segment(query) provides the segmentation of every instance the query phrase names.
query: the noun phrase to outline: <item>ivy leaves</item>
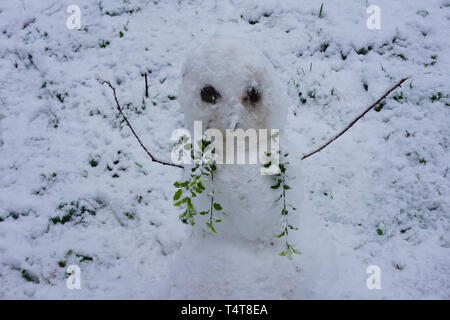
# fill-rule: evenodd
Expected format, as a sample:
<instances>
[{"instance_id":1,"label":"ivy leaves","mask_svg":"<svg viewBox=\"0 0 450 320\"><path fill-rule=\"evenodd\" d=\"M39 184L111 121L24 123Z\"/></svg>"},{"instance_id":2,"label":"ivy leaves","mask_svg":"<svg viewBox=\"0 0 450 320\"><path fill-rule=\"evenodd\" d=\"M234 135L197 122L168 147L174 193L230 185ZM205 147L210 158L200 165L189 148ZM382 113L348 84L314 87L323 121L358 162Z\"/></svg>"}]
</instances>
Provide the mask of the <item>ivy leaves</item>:
<instances>
[{"instance_id":1,"label":"ivy leaves","mask_svg":"<svg viewBox=\"0 0 450 320\"><path fill-rule=\"evenodd\" d=\"M208 227L212 232L217 234L217 232L214 227L212 223L213 222L207 221L206 224Z\"/></svg>"},{"instance_id":2,"label":"ivy leaves","mask_svg":"<svg viewBox=\"0 0 450 320\"><path fill-rule=\"evenodd\" d=\"M187 180L181 183L179 182L175 182L174 185L176 188L180 188L174 193L173 199L175 202L174 206L179 206L185 203L191 208L192 204L191 197L195 197L200 194L206 189L201 179L201 176L195 177L191 175L192 180ZM183 188L186 195L182 200L178 201L183 194Z\"/></svg>"},{"instance_id":3,"label":"ivy leaves","mask_svg":"<svg viewBox=\"0 0 450 320\"><path fill-rule=\"evenodd\" d=\"M291 260L293 259L292 256L294 254L301 254L301 252L297 251L293 246L288 243L288 241L286 241L285 244L285 250L283 250L280 254L280 256L285 256L289 259Z\"/></svg>"},{"instance_id":4,"label":"ivy leaves","mask_svg":"<svg viewBox=\"0 0 450 320\"><path fill-rule=\"evenodd\" d=\"M193 198L197 197L198 194L202 194L206 189L204 184L210 175L212 171L209 165L203 164L205 165L197 165L191 169L191 173L190 178L185 181L181 182L178 181L173 184L177 189L173 197L174 205L175 207L184 206L185 210L179 217L182 222L194 226L195 222L194 216L198 213L193 204ZM200 214L206 214L203 210Z\"/></svg>"},{"instance_id":5,"label":"ivy leaves","mask_svg":"<svg viewBox=\"0 0 450 320\"><path fill-rule=\"evenodd\" d=\"M281 179L277 179L277 180L276 184L272 185L271 188L274 189L278 189L281 185L282 181Z\"/></svg>"},{"instance_id":6,"label":"ivy leaves","mask_svg":"<svg viewBox=\"0 0 450 320\"><path fill-rule=\"evenodd\" d=\"M287 235L287 231L285 228L278 236L277 234L277 238L279 238L283 237ZM298 230L298 228L294 227L291 225L287 225L287 227L291 230Z\"/></svg>"},{"instance_id":7,"label":"ivy leaves","mask_svg":"<svg viewBox=\"0 0 450 320\"><path fill-rule=\"evenodd\" d=\"M217 168L214 160L208 160L194 166L191 170L190 178L182 182L178 181L173 184L177 189L173 196L174 206L177 207L183 206L185 210L179 217L182 222L186 224L195 225L195 216L198 214L202 216L211 215L205 225L214 233L218 233L217 232L214 226L214 222L218 223L222 221L221 219L213 219L214 210L218 211L222 211L222 206L218 203L214 201L214 190L213 186L214 174ZM198 212L196 208L194 208L193 199L206 190L205 184L211 179L211 191L207 196L211 198L211 204L210 209ZM198 141L199 145L204 152L212 143L204 137L201 141Z\"/></svg>"},{"instance_id":8,"label":"ivy leaves","mask_svg":"<svg viewBox=\"0 0 450 320\"><path fill-rule=\"evenodd\" d=\"M174 195L173 200L176 201L181 197L182 193L182 189L179 189L179 191L178 189Z\"/></svg>"},{"instance_id":9,"label":"ivy leaves","mask_svg":"<svg viewBox=\"0 0 450 320\"><path fill-rule=\"evenodd\" d=\"M195 215L205 216L210 215L205 224L210 231L215 234L218 233L213 223L219 223L223 220L214 217L214 212L219 212L223 214L223 208L221 204L214 201L214 172L217 170L215 161L209 159L208 161L204 161L195 165L191 170L190 176L187 180L174 182L174 185L177 189L173 196L174 206L179 207L181 206L185 209L179 217L182 222L186 224L195 225ZM284 256L291 260L294 254L301 254L288 242L288 237L289 231L299 230L288 222L289 210L286 208L291 207L293 211L297 209L286 203L286 192L292 188L287 184L286 167L290 162L285 161L276 162L271 158L269 158L263 167L268 168L277 163L280 170L273 177L273 184L269 186L273 190L281 190L281 193L274 202L281 202L281 214L282 220L281 225L282 229L281 233L277 235L277 238L285 238L284 248L279 255ZM195 208L193 204L193 199L206 191L205 183L210 182L211 189L207 196L211 199L209 209L200 211ZM198 141L199 145L204 152L212 143L204 138L200 141ZM283 159L287 158L288 154L284 154ZM271 153L267 153L266 156L270 157Z\"/></svg>"},{"instance_id":10,"label":"ivy leaves","mask_svg":"<svg viewBox=\"0 0 450 320\"><path fill-rule=\"evenodd\" d=\"M289 206L294 210L297 208L291 206L287 204L286 197L286 192L292 188L286 183L287 178L286 173L286 166L290 163L285 161L280 161L279 165L280 173L275 175L273 179L275 183L269 187L275 190L281 189L281 194L276 198L275 203L281 201L281 209L282 223L281 221L282 232L276 238L286 238L284 246L284 250L280 254L280 256L286 256L291 261L293 254L300 254L288 241L288 236L289 230L297 230L299 229L289 224L288 218L289 212L287 208ZM267 168L271 165L271 161L270 161L263 166ZM289 154L287 153L283 155L283 158L287 158Z\"/></svg>"}]
</instances>

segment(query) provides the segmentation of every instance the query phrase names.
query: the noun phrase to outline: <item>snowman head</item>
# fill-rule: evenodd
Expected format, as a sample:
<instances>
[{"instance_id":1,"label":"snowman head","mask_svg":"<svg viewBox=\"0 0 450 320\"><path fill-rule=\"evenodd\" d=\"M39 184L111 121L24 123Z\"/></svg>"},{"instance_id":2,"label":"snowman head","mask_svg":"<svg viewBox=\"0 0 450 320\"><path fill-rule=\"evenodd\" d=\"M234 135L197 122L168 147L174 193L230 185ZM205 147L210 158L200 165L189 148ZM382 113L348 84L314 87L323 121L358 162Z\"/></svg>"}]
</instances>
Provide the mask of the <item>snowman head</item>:
<instances>
[{"instance_id":1,"label":"snowman head","mask_svg":"<svg viewBox=\"0 0 450 320\"><path fill-rule=\"evenodd\" d=\"M227 129L282 129L285 121L288 100L285 88L280 81L272 64L252 43L246 40L223 36L216 36L193 52L188 58L183 66L180 100L184 112L185 124L192 131L194 121L202 121L203 129L213 128L223 131Z\"/></svg>"}]
</instances>

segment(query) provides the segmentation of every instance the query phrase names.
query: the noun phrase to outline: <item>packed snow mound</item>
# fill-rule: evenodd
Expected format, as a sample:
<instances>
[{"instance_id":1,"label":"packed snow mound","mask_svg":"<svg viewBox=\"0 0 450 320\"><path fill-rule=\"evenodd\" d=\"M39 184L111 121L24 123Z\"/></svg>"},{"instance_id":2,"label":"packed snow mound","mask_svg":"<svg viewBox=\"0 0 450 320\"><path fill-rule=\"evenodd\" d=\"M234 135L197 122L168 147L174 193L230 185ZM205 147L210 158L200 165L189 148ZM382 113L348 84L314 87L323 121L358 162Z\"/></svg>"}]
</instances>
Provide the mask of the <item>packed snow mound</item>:
<instances>
[{"instance_id":1,"label":"packed snow mound","mask_svg":"<svg viewBox=\"0 0 450 320\"><path fill-rule=\"evenodd\" d=\"M290 240L302 254L295 256L292 260L279 256L280 248L283 244L281 240L275 239L269 242L250 241L234 237L220 237L216 235L206 234L202 236L192 233L175 256L164 292L172 299L308 299L333 297L339 276L339 272L334 245L328 232L311 212L304 212L297 221L299 230L292 233Z\"/></svg>"}]
</instances>

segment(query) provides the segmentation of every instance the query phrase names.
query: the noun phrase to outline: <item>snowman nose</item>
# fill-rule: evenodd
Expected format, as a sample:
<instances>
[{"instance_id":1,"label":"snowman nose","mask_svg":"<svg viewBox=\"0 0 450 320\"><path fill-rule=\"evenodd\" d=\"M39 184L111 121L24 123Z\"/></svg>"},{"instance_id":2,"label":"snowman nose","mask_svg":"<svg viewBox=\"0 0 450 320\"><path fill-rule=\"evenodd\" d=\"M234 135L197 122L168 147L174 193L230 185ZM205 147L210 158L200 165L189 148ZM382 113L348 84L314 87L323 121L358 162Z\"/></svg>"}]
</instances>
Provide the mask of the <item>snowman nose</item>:
<instances>
[{"instance_id":1,"label":"snowman nose","mask_svg":"<svg viewBox=\"0 0 450 320\"><path fill-rule=\"evenodd\" d=\"M238 123L237 119L231 119L229 123L228 128L234 130L237 128L238 124Z\"/></svg>"},{"instance_id":2,"label":"snowman nose","mask_svg":"<svg viewBox=\"0 0 450 320\"><path fill-rule=\"evenodd\" d=\"M229 120L229 128L235 130L238 126L239 120L241 120L242 119L243 111L245 111L245 107L241 104L239 103L235 103L232 108Z\"/></svg>"}]
</instances>

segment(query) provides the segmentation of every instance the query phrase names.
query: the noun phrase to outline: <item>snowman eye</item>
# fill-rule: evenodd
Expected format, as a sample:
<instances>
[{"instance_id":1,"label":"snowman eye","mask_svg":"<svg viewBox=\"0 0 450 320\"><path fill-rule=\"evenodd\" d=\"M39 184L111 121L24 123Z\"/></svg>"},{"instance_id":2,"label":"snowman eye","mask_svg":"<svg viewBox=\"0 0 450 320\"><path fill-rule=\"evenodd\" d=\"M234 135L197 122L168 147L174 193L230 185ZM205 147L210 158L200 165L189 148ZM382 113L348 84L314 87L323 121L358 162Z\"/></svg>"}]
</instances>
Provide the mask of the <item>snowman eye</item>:
<instances>
[{"instance_id":1,"label":"snowman eye","mask_svg":"<svg viewBox=\"0 0 450 320\"><path fill-rule=\"evenodd\" d=\"M205 102L213 104L215 104L217 101L221 96L219 92L213 87L209 85L207 85L201 89L200 96L201 94L201 99Z\"/></svg>"},{"instance_id":2,"label":"snowman eye","mask_svg":"<svg viewBox=\"0 0 450 320\"><path fill-rule=\"evenodd\" d=\"M247 95L246 99L252 103L254 104L258 102L260 100L261 96L260 90L256 87L254 86L250 86L252 87L247 88Z\"/></svg>"}]
</instances>

